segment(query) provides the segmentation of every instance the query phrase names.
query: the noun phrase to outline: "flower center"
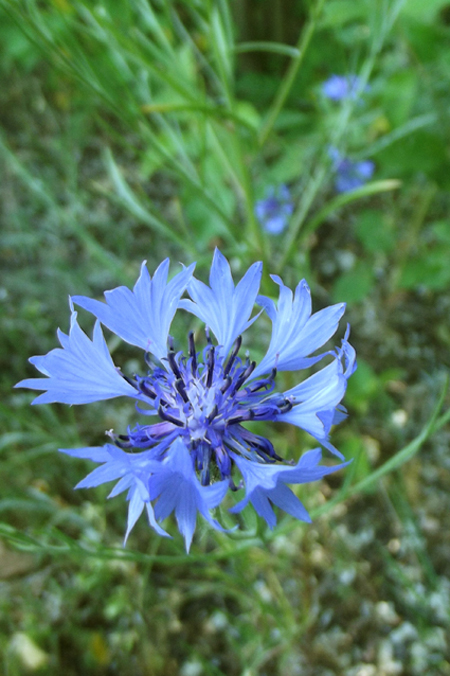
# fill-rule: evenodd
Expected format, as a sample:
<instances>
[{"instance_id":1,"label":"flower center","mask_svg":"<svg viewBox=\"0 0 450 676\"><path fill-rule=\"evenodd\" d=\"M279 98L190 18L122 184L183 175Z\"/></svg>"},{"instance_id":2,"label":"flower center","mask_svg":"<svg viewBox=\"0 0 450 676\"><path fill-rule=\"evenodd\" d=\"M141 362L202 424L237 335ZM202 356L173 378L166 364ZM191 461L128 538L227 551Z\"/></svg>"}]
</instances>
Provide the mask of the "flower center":
<instances>
[{"instance_id":1,"label":"flower center","mask_svg":"<svg viewBox=\"0 0 450 676\"><path fill-rule=\"evenodd\" d=\"M208 346L203 350L201 362L195 347L194 337L190 332L188 357L181 352L177 353L171 347L166 358L168 369L155 366L149 361L150 371L146 377L135 376L130 382L152 403L153 411L157 411L161 422L145 426L138 425L126 435L114 436L114 441L124 448L149 448L158 444L159 451L163 453L175 437L180 436L190 451L194 463L201 476L201 483L207 486L210 482L211 464L218 469L221 479L231 477L230 449L258 462L274 462L279 459L269 441L248 431L241 423L253 420L272 420L275 414L288 411L293 404L280 394L272 394L275 384L276 370L267 377L248 382L256 365L247 356L244 362L237 356L241 345L241 336L237 339L227 360L208 338ZM148 415L149 411L137 410Z\"/></svg>"}]
</instances>

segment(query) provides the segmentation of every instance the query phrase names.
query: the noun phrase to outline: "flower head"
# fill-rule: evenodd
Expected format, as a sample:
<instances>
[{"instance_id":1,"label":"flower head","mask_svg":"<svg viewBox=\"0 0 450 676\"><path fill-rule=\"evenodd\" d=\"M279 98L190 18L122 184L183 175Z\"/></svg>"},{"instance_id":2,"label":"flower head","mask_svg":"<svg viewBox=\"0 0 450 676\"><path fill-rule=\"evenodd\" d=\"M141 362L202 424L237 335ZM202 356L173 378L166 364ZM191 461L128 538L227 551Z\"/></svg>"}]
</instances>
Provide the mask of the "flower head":
<instances>
[{"instance_id":1,"label":"flower head","mask_svg":"<svg viewBox=\"0 0 450 676\"><path fill-rule=\"evenodd\" d=\"M329 147L329 155L332 161L334 170L336 175L335 184L336 191L340 193L348 192L364 185L367 181L371 179L375 169L374 163L369 160L354 162L348 158L342 156L340 152L335 147Z\"/></svg>"},{"instance_id":2,"label":"flower head","mask_svg":"<svg viewBox=\"0 0 450 676\"><path fill-rule=\"evenodd\" d=\"M257 201L255 208L255 214L261 225L269 234L276 235L281 233L287 226L289 219L293 212L293 205L289 189L284 185L280 185L277 190L271 186L268 190L265 199Z\"/></svg>"},{"instance_id":3,"label":"flower head","mask_svg":"<svg viewBox=\"0 0 450 676\"><path fill-rule=\"evenodd\" d=\"M339 101L351 98L356 99L361 89L361 79L355 74L343 76L332 74L322 85L322 92L325 97L333 101Z\"/></svg>"},{"instance_id":4,"label":"flower head","mask_svg":"<svg viewBox=\"0 0 450 676\"><path fill-rule=\"evenodd\" d=\"M323 446L342 458L329 440L330 427L346 417L341 403L349 377L356 367L354 351L346 333L339 348L316 354L335 332L345 308L341 303L312 314L309 288L304 280L298 285L294 295L279 277L272 277L279 287L279 303L258 294L262 265L255 262L235 287L227 259L216 249L211 269L209 287L193 277L193 266L184 269L167 282L168 260L161 264L151 279L144 264L133 292L123 286L105 293L106 303L80 296L72 298L70 335L59 332L61 347L30 360L45 377L20 381L17 386L44 391L34 402L78 404L124 396L134 399L138 420L123 433L108 432L110 442L100 447L60 450L71 456L88 459L100 464L76 488L86 488L117 480L109 498L126 491L129 505L125 540L145 508L150 525L160 536L168 535L159 523L173 512L189 551L199 513L215 529L224 530L210 512L220 504L228 491L246 490L243 499L230 511L237 512L250 502L271 528L276 521L271 502L299 519L310 520L304 507L286 484L312 482L345 465L319 466L320 450L306 452L296 465L284 462L268 439L251 431L251 421L273 421L291 424L305 430ZM125 375L114 364L103 336L100 322L126 341L143 349L147 370L141 374ZM240 357L241 336L265 310L274 327L268 349L259 366L247 356ZM206 324L206 342L202 350L197 349L198 338L189 332L186 352L176 351L169 330L177 307L196 316ZM328 357L328 364L286 392L276 391L276 371L304 369ZM89 311L97 318L92 342L81 329L72 302ZM255 302L264 309L252 318ZM191 298L180 298L187 291Z\"/></svg>"}]
</instances>

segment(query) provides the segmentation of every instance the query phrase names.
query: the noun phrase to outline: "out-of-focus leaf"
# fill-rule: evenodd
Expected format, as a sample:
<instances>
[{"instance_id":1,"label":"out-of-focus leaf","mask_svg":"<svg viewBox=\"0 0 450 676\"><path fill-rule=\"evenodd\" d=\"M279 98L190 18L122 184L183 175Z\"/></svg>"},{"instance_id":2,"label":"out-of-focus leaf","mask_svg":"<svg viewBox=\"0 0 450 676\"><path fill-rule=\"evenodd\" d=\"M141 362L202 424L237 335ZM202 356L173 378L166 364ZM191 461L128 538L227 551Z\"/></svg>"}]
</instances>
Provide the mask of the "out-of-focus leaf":
<instances>
[{"instance_id":1,"label":"out-of-focus leaf","mask_svg":"<svg viewBox=\"0 0 450 676\"><path fill-rule=\"evenodd\" d=\"M391 251L395 245L395 236L386 214L379 210L368 209L360 212L357 216L355 227L356 235L367 253L376 253L380 251L387 252Z\"/></svg>"},{"instance_id":2,"label":"out-of-focus leaf","mask_svg":"<svg viewBox=\"0 0 450 676\"><path fill-rule=\"evenodd\" d=\"M363 301L370 292L374 282L374 275L373 271L366 261L358 261L353 269L341 275L333 287L333 299L346 302L351 304Z\"/></svg>"}]
</instances>

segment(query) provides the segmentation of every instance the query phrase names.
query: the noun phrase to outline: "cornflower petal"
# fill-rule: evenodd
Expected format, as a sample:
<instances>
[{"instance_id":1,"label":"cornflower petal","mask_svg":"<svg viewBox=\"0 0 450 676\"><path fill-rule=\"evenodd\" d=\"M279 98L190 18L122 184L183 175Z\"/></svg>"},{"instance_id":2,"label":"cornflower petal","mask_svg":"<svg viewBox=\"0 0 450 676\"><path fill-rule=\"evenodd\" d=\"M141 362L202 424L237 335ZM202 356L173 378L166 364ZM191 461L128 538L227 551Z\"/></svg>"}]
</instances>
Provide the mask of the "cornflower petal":
<instances>
[{"instance_id":1,"label":"cornflower petal","mask_svg":"<svg viewBox=\"0 0 450 676\"><path fill-rule=\"evenodd\" d=\"M336 331L340 320L345 310L345 303L331 306L311 315L311 301L310 290L305 280L301 281L296 288L294 298L291 290L284 285L280 277L273 275L272 279L280 286L278 308L270 298L259 296L255 301L265 309L274 326L269 347L265 356L251 376L256 377L275 368L280 371L302 369L315 363L324 357L328 352L312 357L308 356L324 345Z\"/></svg>"},{"instance_id":2,"label":"cornflower petal","mask_svg":"<svg viewBox=\"0 0 450 676\"><path fill-rule=\"evenodd\" d=\"M340 469L349 464L348 462L331 467L318 466L321 456L321 449L314 449L303 454L296 466L290 467L283 465L266 465L248 460L234 453L231 453L234 461L242 475L245 483L246 496L228 511L235 513L239 512L250 502L258 514L265 519L271 529L276 525L276 517L270 503L274 504L299 519L307 522L311 521L308 513L300 501L285 484L301 484L319 480L324 476Z\"/></svg>"},{"instance_id":3,"label":"cornflower petal","mask_svg":"<svg viewBox=\"0 0 450 676\"><path fill-rule=\"evenodd\" d=\"M235 288L229 263L217 248L214 255L210 273L210 287L193 277L188 286L188 292L192 300L184 299L180 301L179 306L200 318L213 332L219 344L223 349L223 354L227 354L230 348L238 336L246 330L256 319L258 315L249 320L259 288L262 272L262 263L258 262L253 264Z\"/></svg>"},{"instance_id":4,"label":"cornflower petal","mask_svg":"<svg viewBox=\"0 0 450 676\"><path fill-rule=\"evenodd\" d=\"M346 387L346 381L344 376L333 378L332 382L324 389L320 391L314 396L302 403L294 406L289 412L278 414L275 419L280 422L284 422L292 424L303 429L313 436L320 443L327 442L331 426L333 422L335 409L342 399L345 393ZM344 458L335 448L333 452L339 457Z\"/></svg>"},{"instance_id":5,"label":"cornflower petal","mask_svg":"<svg viewBox=\"0 0 450 676\"><path fill-rule=\"evenodd\" d=\"M141 273L132 291L124 286L105 292L105 303L82 296L73 296L73 302L89 311L107 327L122 339L151 353L160 360L167 355L167 342L170 326L178 306L179 300L193 274L195 263L179 272L168 284L169 259L165 259L159 266L151 279L144 260L141 269Z\"/></svg>"},{"instance_id":6,"label":"cornflower petal","mask_svg":"<svg viewBox=\"0 0 450 676\"><path fill-rule=\"evenodd\" d=\"M216 530L225 531L218 522L210 516L209 510L215 508L222 500L230 484L225 480L209 486L201 486L194 470L192 459L186 446L181 439L176 439L159 470L149 480L151 499L160 497L155 506L155 515L157 519L164 519L174 510L179 529L185 540L186 551L189 552L196 525L197 510Z\"/></svg>"},{"instance_id":7,"label":"cornflower petal","mask_svg":"<svg viewBox=\"0 0 450 676\"><path fill-rule=\"evenodd\" d=\"M140 493L136 486L132 486L129 493L128 497L129 503L127 523L127 527L124 539L124 545L126 544L127 540L132 529L141 515L144 509L146 502L142 498ZM146 504L150 504L148 500Z\"/></svg>"},{"instance_id":8,"label":"cornflower petal","mask_svg":"<svg viewBox=\"0 0 450 676\"><path fill-rule=\"evenodd\" d=\"M124 379L114 364L110 355L99 322L95 324L92 342L79 326L77 320L77 313L72 311L69 336L58 330L58 337L62 347L54 349L44 356L34 356L29 361L48 378L31 378L20 381L15 387L47 391L38 396L32 403L37 404L51 403L82 404L124 396L142 399L142 395Z\"/></svg>"},{"instance_id":9,"label":"cornflower petal","mask_svg":"<svg viewBox=\"0 0 450 676\"><path fill-rule=\"evenodd\" d=\"M324 445L334 454L343 459L342 454L328 442L328 436L332 425L346 417L338 407L345 393L348 379L356 368L355 351L348 341L349 326L345 337L342 341L342 347L338 350L333 361L298 385L285 392L284 396L290 401L295 404L291 410L285 413L281 413L276 416L277 421L290 423L303 429L309 433L318 441Z\"/></svg>"},{"instance_id":10,"label":"cornflower petal","mask_svg":"<svg viewBox=\"0 0 450 676\"><path fill-rule=\"evenodd\" d=\"M75 488L91 488L120 478L120 480L108 497L114 497L128 488L129 509L128 514L127 529L124 541L124 545L131 531L146 506L150 525L162 536L170 537L166 532L156 521L150 500L150 496L147 485L149 473L159 470L161 463L153 459L153 453L146 452L138 454L128 454L112 444L107 444L102 447L97 447L73 449L58 449L63 453L75 457L89 459L103 464L96 468L77 484Z\"/></svg>"}]
</instances>

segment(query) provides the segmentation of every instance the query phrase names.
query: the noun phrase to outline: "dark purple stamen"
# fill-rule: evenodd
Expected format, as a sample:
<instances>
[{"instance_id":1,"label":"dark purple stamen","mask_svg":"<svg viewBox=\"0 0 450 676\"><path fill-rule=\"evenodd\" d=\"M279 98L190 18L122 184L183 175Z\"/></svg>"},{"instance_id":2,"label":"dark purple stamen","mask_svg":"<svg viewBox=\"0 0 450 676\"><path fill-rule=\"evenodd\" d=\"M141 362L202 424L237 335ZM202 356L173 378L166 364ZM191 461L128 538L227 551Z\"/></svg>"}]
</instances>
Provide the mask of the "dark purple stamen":
<instances>
[{"instance_id":1,"label":"dark purple stamen","mask_svg":"<svg viewBox=\"0 0 450 676\"><path fill-rule=\"evenodd\" d=\"M265 379L263 379L250 387L246 391L249 393L253 393L258 391L264 388L268 389L273 387L275 378L278 371L274 368L269 376Z\"/></svg>"},{"instance_id":2,"label":"dark purple stamen","mask_svg":"<svg viewBox=\"0 0 450 676\"><path fill-rule=\"evenodd\" d=\"M234 344L232 353L231 353L223 372L223 377L226 379L232 367L241 346L242 342L242 336L238 336Z\"/></svg>"},{"instance_id":3,"label":"dark purple stamen","mask_svg":"<svg viewBox=\"0 0 450 676\"><path fill-rule=\"evenodd\" d=\"M185 389L185 385L183 380L180 378L175 382L175 386L177 390L181 396L184 402L187 403L189 402L189 399Z\"/></svg>"},{"instance_id":4,"label":"dark purple stamen","mask_svg":"<svg viewBox=\"0 0 450 676\"><path fill-rule=\"evenodd\" d=\"M209 389L211 387L213 380L215 360L215 349L212 345L208 353L207 370L208 368L207 374L207 378L206 385Z\"/></svg>"},{"instance_id":5,"label":"dark purple stamen","mask_svg":"<svg viewBox=\"0 0 450 676\"><path fill-rule=\"evenodd\" d=\"M182 376L177 363L176 361L176 357L175 352L171 349L168 353L168 359L170 367L172 371L178 380L182 380Z\"/></svg>"},{"instance_id":6,"label":"dark purple stamen","mask_svg":"<svg viewBox=\"0 0 450 676\"><path fill-rule=\"evenodd\" d=\"M213 409L209 415L207 417L207 422L211 424L215 417L218 415L219 411L217 404L216 403Z\"/></svg>"},{"instance_id":7,"label":"dark purple stamen","mask_svg":"<svg viewBox=\"0 0 450 676\"><path fill-rule=\"evenodd\" d=\"M256 361L252 361L247 367L242 374L236 381L230 391L230 395L235 394L239 390L242 385L250 376L256 367Z\"/></svg>"},{"instance_id":8,"label":"dark purple stamen","mask_svg":"<svg viewBox=\"0 0 450 676\"><path fill-rule=\"evenodd\" d=\"M135 380L132 378L123 374L121 374L124 379L127 382L134 388L139 390L139 388Z\"/></svg>"},{"instance_id":9,"label":"dark purple stamen","mask_svg":"<svg viewBox=\"0 0 450 676\"><path fill-rule=\"evenodd\" d=\"M194 376L196 375L197 367L197 359L193 332L190 332L188 337L189 347L189 354L191 358L191 367L192 375Z\"/></svg>"},{"instance_id":10,"label":"dark purple stamen","mask_svg":"<svg viewBox=\"0 0 450 676\"><path fill-rule=\"evenodd\" d=\"M283 404L279 405L278 408L279 412L282 413L286 413L293 409L293 404L292 402L288 400L284 400Z\"/></svg>"},{"instance_id":11,"label":"dark purple stamen","mask_svg":"<svg viewBox=\"0 0 450 676\"><path fill-rule=\"evenodd\" d=\"M172 423L177 426L180 427L184 427L184 423L178 419L168 413L160 406L158 410L158 414L162 419Z\"/></svg>"},{"instance_id":12,"label":"dark purple stamen","mask_svg":"<svg viewBox=\"0 0 450 676\"><path fill-rule=\"evenodd\" d=\"M223 395L232 383L232 378L229 376L227 376L223 384L220 389L220 391Z\"/></svg>"},{"instance_id":13,"label":"dark purple stamen","mask_svg":"<svg viewBox=\"0 0 450 676\"><path fill-rule=\"evenodd\" d=\"M256 414L254 410L250 408L250 409L245 410L241 415L229 418L227 422L231 425L233 424L237 424L243 421L247 421L251 420L255 418Z\"/></svg>"},{"instance_id":14,"label":"dark purple stamen","mask_svg":"<svg viewBox=\"0 0 450 676\"><path fill-rule=\"evenodd\" d=\"M138 386L139 390L144 394L150 398L152 399L156 399L156 395L148 386L145 380L143 379L139 381Z\"/></svg>"},{"instance_id":15,"label":"dark purple stamen","mask_svg":"<svg viewBox=\"0 0 450 676\"><path fill-rule=\"evenodd\" d=\"M201 481L201 485L205 486L209 485L210 481L210 465L211 457L212 453L210 445L203 444L203 449L202 447L203 455L202 460Z\"/></svg>"}]
</instances>

